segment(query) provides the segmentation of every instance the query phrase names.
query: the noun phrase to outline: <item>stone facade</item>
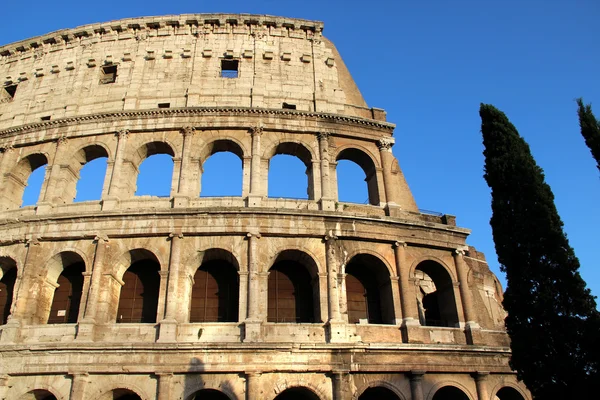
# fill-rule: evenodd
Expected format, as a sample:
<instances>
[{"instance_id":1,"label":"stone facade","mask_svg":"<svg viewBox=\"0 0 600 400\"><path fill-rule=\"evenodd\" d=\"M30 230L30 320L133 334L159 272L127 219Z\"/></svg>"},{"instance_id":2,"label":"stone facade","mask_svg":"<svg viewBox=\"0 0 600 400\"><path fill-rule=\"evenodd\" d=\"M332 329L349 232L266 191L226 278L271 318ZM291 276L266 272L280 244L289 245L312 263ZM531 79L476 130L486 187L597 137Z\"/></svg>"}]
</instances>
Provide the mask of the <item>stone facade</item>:
<instances>
[{"instance_id":1,"label":"stone facade","mask_svg":"<svg viewBox=\"0 0 600 400\"><path fill-rule=\"evenodd\" d=\"M322 36L321 22L265 16L220 14L128 19L61 31L0 47L0 264L4 307L0 341L0 399L345 399L531 399L509 366L508 338L503 326L502 289L480 253L465 244L469 231L456 226L454 216L420 213L392 151L394 125L386 121L383 109L368 108L334 46ZM203 161L221 150L235 153L243 163L242 197L200 198ZM278 153L296 156L307 166L308 201L267 197L269 160ZM134 196L140 163L153 154L170 154L174 163L170 197ZM354 160L365 172L369 195L368 205L338 202L336 168L338 160ZM101 200L74 202L81 167L96 158L107 158L107 169ZM47 170L36 206L19 207L30 172L45 165Z\"/></svg>"}]
</instances>

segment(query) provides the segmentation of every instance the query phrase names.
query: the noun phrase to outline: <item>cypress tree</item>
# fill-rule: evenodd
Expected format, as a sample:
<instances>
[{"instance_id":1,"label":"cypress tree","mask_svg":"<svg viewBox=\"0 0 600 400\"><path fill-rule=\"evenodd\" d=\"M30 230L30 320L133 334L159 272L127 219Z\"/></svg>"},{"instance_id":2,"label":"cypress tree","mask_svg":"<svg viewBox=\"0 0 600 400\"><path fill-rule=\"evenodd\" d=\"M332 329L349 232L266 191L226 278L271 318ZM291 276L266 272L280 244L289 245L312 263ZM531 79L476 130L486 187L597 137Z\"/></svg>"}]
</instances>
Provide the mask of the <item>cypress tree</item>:
<instances>
[{"instance_id":1,"label":"cypress tree","mask_svg":"<svg viewBox=\"0 0 600 400\"><path fill-rule=\"evenodd\" d=\"M582 98L576 99L578 106L578 113L582 136L584 137L585 141L597 163L597 166L600 171L600 124L596 119L593 113L592 114L591 104L584 105Z\"/></svg>"},{"instance_id":2,"label":"cypress tree","mask_svg":"<svg viewBox=\"0 0 600 400\"><path fill-rule=\"evenodd\" d=\"M505 323L511 342L511 366L528 387L536 399L583 398L600 383L598 339L600 320L594 299L578 271L579 262L563 231L563 224L555 207L553 193L545 181L543 172L533 159L528 145L503 113L490 105L482 104L480 108L485 161L485 178L492 191L492 213L491 224L496 250L502 270L506 273L507 285L503 304L508 313Z\"/></svg>"}]
</instances>

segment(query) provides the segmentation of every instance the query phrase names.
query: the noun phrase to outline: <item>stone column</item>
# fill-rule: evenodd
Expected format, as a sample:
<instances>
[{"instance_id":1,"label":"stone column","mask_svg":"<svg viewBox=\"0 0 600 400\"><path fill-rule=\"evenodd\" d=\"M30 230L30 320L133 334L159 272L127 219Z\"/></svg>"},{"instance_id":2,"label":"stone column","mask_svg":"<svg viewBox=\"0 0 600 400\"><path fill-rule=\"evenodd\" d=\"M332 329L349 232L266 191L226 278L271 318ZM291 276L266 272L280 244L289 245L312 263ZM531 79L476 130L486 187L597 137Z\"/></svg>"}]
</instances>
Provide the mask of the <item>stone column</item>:
<instances>
[{"instance_id":1,"label":"stone column","mask_svg":"<svg viewBox=\"0 0 600 400\"><path fill-rule=\"evenodd\" d=\"M84 400L87 398L85 394L85 390L88 382L89 377L88 373L84 372L79 372L75 373L70 373L72 378L72 382L70 394L70 400Z\"/></svg>"},{"instance_id":2,"label":"stone column","mask_svg":"<svg viewBox=\"0 0 600 400\"><path fill-rule=\"evenodd\" d=\"M400 300L399 281L399 276L390 276L390 284L392 293L392 297L394 310L394 314L395 324L401 326L403 319Z\"/></svg>"},{"instance_id":3,"label":"stone column","mask_svg":"<svg viewBox=\"0 0 600 400\"><path fill-rule=\"evenodd\" d=\"M330 179L329 146L329 133L321 132L317 134L319 143L320 157L321 188L321 209L331 211L335 210L335 200L331 190L332 180Z\"/></svg>"},{"instance_id":4,"label":"stone column","mask_svg":"<svg viewBox=\"0 0 600 400\"><path fill-rule=\"evenodd\" d=\"M13 146L10 145L5 147L0 148L0 153L2 154L2 158L0 158L0 187L6 188L6 183L14 166L11 162L15 153ZM6 190L0 190L0 209L3 210L15 208L19 208L20 203L18 202L22 199L15 199L12 193Z\"/></svg>"},{"instance_id":5,"label":"stone column","mask_svg":"<svg viewBox=\"0 0 600 400\"><path fill-rule=\"evenodd\" d=\"M459 288L466 328L467 341L469 344L473 344L479 340L477 340L480 328L475 319L475 313L473 303L472 294L468 284L468 268L463 258L464 254L464 250L458 249L453 252L453 255L459 284Z\"/></svg>"},{"instance_id":6,"label":"stone column","mask_svg":"<svg viewBox=\"0 0 600 400\"><path fill-rule=\"evenodd\" d=\"M392 168L394 157L392 151L392 147L396 140L392 137L383 137L378 142L378 149L379 147L383 172L384 192L386 197L388 216L390 213L388 208L396 208L398 207L394 189L394 184L391 170Z\"/></svg>"},{"instance_id":7,"label":"stone column","mask_svg":"<svg viewBox=\"0 0 600 400\"><path fill-rule=\"evenodd\" d=\"M172 383L173 375L172 373L158 373L154 374L158 377L158 387L157 400L171 400L171 387Z\"/></svg>"},{"instance_id":8,"label":"stone column","mask_svg":"<svg viewBox=\"0 0 600 400\"><path fill-rule=\"evenodd\" d=\"M332 376L332 384L333 400L349 400L352 398L352 394L350 390L349 390L352 385L348 381L350 377L348 371L333 371Z\"/></svg>"},{"instance_id":9,"label":"stone column","mask_svg":"<svg viewBox=\"0 0 600 400\"><path fill-rule=\"evenodd\" d=\"M489 374L489 372L483 372L479 371L474 374L478 399L479 400L490 400L490 396L489 396L487 383Z\"/></svg>"},{"instance_id":10,"label":"stone column","mask_svg":"<svg viewBox=\"0 0 600 400\"><path fill-rule=\"evenodd\" d=\"M252 342L261 341L261 329L260 308L260 278L258 269L257 254L257 242L261 237L260 233L254 232L247 233L248 243L248 292L248 307L247 318L245 324L245 334L244 341Z\"/></svg>"},{"instance_id":11,"label":"stone column","mask_svg":"<svg viewBox=\"0 0 600 400\"><path fill-rule=\"evenodd\" d=\"M118 138L116 151L115 152L115 156L114 165L111 172L108 189L108 194L106 199L103 199L103 203L102 210L108 210L116 208L120 194L120 183L119 181L122 170L124 156L129 130L124 129L117 132L116 134Z\"/></svg>"},{"instance_id":12,"label":"stone column","mask_svg":"<svg viewBox=\"0 0 600 400\"><path fill-rule=\"evenodd\" d=\"M181 129L180 132L182 134L183 138L182 150L180 166L179 181L177 182L176 193L174 197L174 207L187 207L191 196L191 192L189 182L190 158L192 138L195 132L195 127L188 126Z\"/></svg>"},{"instance_id":13,"label":"stone column","mask_svg":"<svg viewBox=\"0 0 600 400\"><path fill-rule=\"evenodd\" d=\"M85 340L89 341L93 340L94 329L96 322L97 308L100 301L100 296L101 286L100 282L103 271L103 264L108 241L109 241L108 237L104 235L99 235L94 238L96 246L91 276L91 283L88 291L83 318L79 324L77 332L77 340Z\"/></svg>"},{"instance_id":14,"label":"stone column","mask_svg":"<svg viewBox=\"0 0 600 400\"><path fill-rule=\"evenodd\" d=\"M7 399L7 392L9 388L9 382L10 376L8 375L0 375L0 399Z\"/></svg>"},{"instance_id":15,"label":"stone column","mask_svg":"<svg viewBox=\"0 0 600 400\"><path fill-rule=\"evenodd\" d=\"M53 198L56 191L63 188L58 188L60 180L60 176L61 168L58 155L60 148L64 147L69 140L63 136L57 139L54 153L51 160L48 161L52 163L47 165L45 176L40 195L38 205L36 210L36 214L42 214L50 212L53 206Z\"/></svg>"},{"instance_id":16,"label":"stone column","mask_svg":"<svg viewBox=\"0 0 600 400\"><path fill-rule=\"evenodd\" d=\"M169 236L171 240L171 251L169 265L168 285L165 298L166 305L165 310L165 317L160 323L159 342L175 342L177 337L178 309L179 304L178 299L180 280L181 248L183 237L183 233L171 233Z\"/></svg>"},{"instance_id":17,"label":"stone column","mask_svg":"<svg viewBox=\"0 0 600 400\"><path fill-rule=\"evenodd\" d=\"M410 271L409 266L406 261L406 251L407 243L399 241L394 244L394 248L397 276L398 274L398 283L400 294L400 302L402 313L402 325L403 337L405 342L410 342L413 336L412 332L420 326L416 301L416 297L411 284L409 276Z\"/></svg>"},{"instance_id":18,"label":"stone column","mask_svg":"<svg viewBox=\"0 0 600 400\"><path fill-rule=\"evenodd\" d=\"M254 400L262 398L261 393L260 387L259 383L261 374L260 372L246 372L246 400Z\"/></svg>"},{"instance_id":19,"label":"stone column","mask_svg":"<svg viewBox=\"0 0 600 400\"><path fill-rule=\"evenodd\" d=\"M85 313L85 305L88 300L88 295L90 290L92 271L87 270L82 273L83 276L82 295L80 302L81 306L79 310L77 321L82 321L84 317ZM88 268L86 265L86 269Z\"/></svg>"},{"instance_id":20,"label":"stone column","mask_svg":"<svg viewBox=\"0 0 600 400\"><path fill-rule=\"evenodd\" d=\"M248 206L253 207L260 206L263 195L262 191L261 178L261 136L263 132L263 128L259 125L251 128L250 131L252 138L251 168L250 183L250 193L248 196Z\"/></svg>"},{"instance_id":21,"label":"stone column","mask_svg":"<svg viewBox=\"0 0 600 400\"><path fill-rule=\"evenodd\" d=\"M342 320L340 309L340 291L338 278L340 273L339 264L336 258L336 237L332 235L326 235L324 239L325 243L327 271L328 304L329 322L328 320L329 338L329 342L342 342L347 340L345 328L347 323Z\"/></svg>"},{"instance_id":22,"label":"stone column","mask_svg":"<svg viewBox=\"0 0 600 400\"><path fill-rule=\"evenodd\" d=\"M412 400L424 400L422 385L422 381L425 373L425 371L410 371L410 380L411 396Z\"/></svg>"}]
</instances>

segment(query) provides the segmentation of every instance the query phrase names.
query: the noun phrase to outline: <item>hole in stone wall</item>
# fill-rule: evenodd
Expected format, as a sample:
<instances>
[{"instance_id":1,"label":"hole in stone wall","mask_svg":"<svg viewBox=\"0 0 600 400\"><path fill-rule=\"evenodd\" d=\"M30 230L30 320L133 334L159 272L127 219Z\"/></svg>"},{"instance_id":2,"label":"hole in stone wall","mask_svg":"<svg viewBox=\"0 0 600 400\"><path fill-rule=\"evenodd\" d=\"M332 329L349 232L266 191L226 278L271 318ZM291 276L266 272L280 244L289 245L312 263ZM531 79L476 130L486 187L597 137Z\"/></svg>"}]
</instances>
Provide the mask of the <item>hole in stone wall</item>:
<instances>
[{"instance_id":1,"label":"hole in stone wall","mask_svg":"<svg viewBox=\"0 0 600 400\"><path fill-rule=\"evenodd\" d=\"M110 84L115 82L116 81L117 71L117 66L115 65L108 65L110 66L106 66L102 67L102 75L100 79L100 84Z\"/></svg>"},{"instance_id":2,"label":"hole in stone wall","mask_svg":"<svg viewBox=\"0 0 600 400\"><path fill-rule=\"evenodd\" d=\"M51 119L51 116L44 116L42 117L41 118L42 121L47 121Z\"/></svg>"},{"instance_id":3,"label":"hole in stone wall","mask_svg":"<svg viewBox=\"0 0 600 400\"><path fill-rule=\"evenodd\" d=\"M9 85L4 87L5 92L9 95L11 99L14 98L17 88L17 87L16 83L15 85Z\"/></svg>"},{"instance_id":4,"label":"hole in stone wall","mask_svg":"<svg viewBox=\"0 0 600 400\"><path fill-rule=\"evenodd\" d=\"M158 106L158 108L170 108L170 103L159 103Z\"/></svg>"},{"instance_id":5,"label":"hole in stone wall","mask_svg":"<svg viewBox=\"0 0 600 400\"><path fill-rule=\"evenodd\" d=\"M237 78L238 74L239 60L228 60L225 59L221 60L221 77L226 78Z\"/></svg>"},{"instance_id":6,"label":"hole in stone wall","mask_svg":"<svg viewBox=\"0 0 600 400\"><path fill-rule=\"evenodd\" d=\"M297 108L295 104L291 104L284 102L282 108L285 109L291 109L296 110L296 108Z\"/></svg>"}]
</instances>

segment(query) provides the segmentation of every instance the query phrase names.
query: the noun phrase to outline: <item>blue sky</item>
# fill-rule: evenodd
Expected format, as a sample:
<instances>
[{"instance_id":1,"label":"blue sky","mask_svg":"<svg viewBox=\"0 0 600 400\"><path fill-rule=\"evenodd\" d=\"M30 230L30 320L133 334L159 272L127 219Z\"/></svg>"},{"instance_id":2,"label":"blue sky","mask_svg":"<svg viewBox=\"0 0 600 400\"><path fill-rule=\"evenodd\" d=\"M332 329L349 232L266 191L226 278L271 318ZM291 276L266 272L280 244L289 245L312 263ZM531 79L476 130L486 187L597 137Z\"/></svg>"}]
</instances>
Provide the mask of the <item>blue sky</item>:
<instances>
[{"instance_id":1,"label":"blue sky","mask_svg":"<svg viewBox=\"0 0 600 400\"><path fill-rule=\"evenodd\" d=\"M593 104L596 115L600 117L600 53L597 48L600 37L600 4L597 0L411 1L236 1L143 1L89 3L66 0L58 3L36 1L28 3L8 2L3 7L4 23L0 25L0 43L4 44L60 29L135 16L212 12L255 13L321 20L325 23L324 35L335 43L369 105L386 109L389 121L397 124L394 150L420 208L456 215L458 224L473 230L468 242L485 253L492 270L500 275L490 228L490 192L483 178L482 143L478 110L480 102L493 104L505 112L528 143L555 194L557 207L565 225L565 231L582 265L581 273L596 296L600 295L600 272L595 252L599 236L595 228L600 225L600 174L589 151L580 135L574 99L580 97ZM340 188L346 199L362 202L366 197L360 184L351 184ZM303 172L303 167L282 161L281 167L271 169L283 175L282 184L296 181L286 178L293 170ZM235 159L222 158L220 165L235 165ZM270 193L276 195L304 196L302 187L299 193ZM356 171L346 165L349 179L356 178Z\"/></svg>"}]
</instances>

